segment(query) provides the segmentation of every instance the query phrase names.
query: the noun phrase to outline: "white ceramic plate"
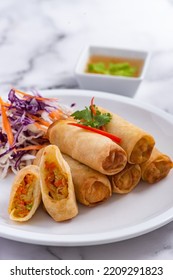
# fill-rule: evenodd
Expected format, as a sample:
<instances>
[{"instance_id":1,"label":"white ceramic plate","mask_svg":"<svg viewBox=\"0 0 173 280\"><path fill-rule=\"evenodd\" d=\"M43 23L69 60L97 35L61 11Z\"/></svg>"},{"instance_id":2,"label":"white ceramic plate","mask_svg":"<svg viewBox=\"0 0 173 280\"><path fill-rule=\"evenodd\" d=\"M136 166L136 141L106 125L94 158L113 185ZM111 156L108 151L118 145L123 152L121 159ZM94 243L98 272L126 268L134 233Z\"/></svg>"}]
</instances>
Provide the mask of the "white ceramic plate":
<instances>
[{"instance_id":1,"label":"white ceramic plate","mask_svg":"<svg viewBox=\"0 0 173 280\"><path fill-rule=\"evenodd\" d=\"M44 211L41 206L33 218L28 223L19 224L10 220L7 212L10 189L13 176L7 178L0 182L0 236L6 238L29 243L49 245L71 246L103 244L127 239L144 234L160 227L168 223L173 220L173 171L162 181L152 186L141 182L132 192L126 195L113 195L112 198L105 203L94 208L88 208L84 206L79 206L79 215L70 221L61 223L54 222ZM41 92L45 96L59 96L59 101L67 104L76 103L76 108L82 108L89 105L91 97L95 95L95 103L121 115L130 121L146 130L154 136L157 144L158 148L169 155L173 155L173 117L162 111L156 108L125 97L104 93L80 90L56 90Z\"/></svg>"}]
</instances>

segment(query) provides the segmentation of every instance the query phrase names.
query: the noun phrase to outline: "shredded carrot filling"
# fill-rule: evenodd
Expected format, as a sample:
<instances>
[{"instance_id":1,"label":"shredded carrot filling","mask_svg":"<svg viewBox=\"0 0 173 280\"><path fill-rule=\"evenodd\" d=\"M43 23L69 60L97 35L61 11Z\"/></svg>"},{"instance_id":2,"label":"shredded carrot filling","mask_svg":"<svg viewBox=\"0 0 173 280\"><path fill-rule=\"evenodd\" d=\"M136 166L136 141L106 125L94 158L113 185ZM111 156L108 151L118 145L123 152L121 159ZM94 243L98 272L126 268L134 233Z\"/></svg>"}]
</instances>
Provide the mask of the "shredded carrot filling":
<instances>
[{"instance_id":1,"label":"shredded carrot filling","mask_svg":"<svg viewBox=\"0 0 173 280\"><path fill-rule=\"evenodd\" d=\"M49 194L52 198L56 200L60 200L65 198L68 196L68 192L67 179L65 175L66 174L62 174L55 163L53 162L46 161L45 163L45 167L46 177L45 179L46 185L49 190Z\"/></svg>"},{"instance_id":2,"label":"shredded carrot filling","mask_svg":"<svg viewBox=\"0 0 173 280\"><path fill-rule=\"evenodd\" d=\"M27 174L20 183L18 188L15 194L13 204L13 209L15 209L15 216L22 218L26 216L30 211L32 209L33 203L33 185L35 178L36 177L32 174Z\"/></svg>"}]
</instances>

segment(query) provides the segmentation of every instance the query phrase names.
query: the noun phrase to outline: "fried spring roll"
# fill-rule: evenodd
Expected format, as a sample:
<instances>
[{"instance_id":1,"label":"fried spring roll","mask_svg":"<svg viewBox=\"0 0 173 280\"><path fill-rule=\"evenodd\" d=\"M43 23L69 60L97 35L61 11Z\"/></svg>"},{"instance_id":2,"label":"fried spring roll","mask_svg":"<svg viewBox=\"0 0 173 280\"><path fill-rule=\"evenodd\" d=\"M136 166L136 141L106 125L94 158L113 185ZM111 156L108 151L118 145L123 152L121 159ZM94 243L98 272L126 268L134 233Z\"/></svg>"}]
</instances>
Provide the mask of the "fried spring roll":
<instances>
[{"instance_id":1,"label":"fried spring roll","mask_svg":"<svg viewBox=\"0 0 173 280\"><path fill-rule=\"evenodd\" d=\"M155 183L167 176L173 166L173 163L169 156L166 155L160 152L158 149L154 148L152 152L151 156L148 161L142 164L141 163L142 176L142 180L143 180L151 184Z\"/></svg>"},{"instance_id":2,"label":"fried spring roll","mask_svg":"<svg viewBox=\"0 0 173 280\"><path fill-rule=\"evenodd\" d=\"M122 139L121 144L120 142L121 147L125 150L127 154L128 162L132 164L139 164L148 160L151 154L153 148L155 144L155 141L153 137L149 134L140 128L127 121L118 115L110 112L107 110L100 107L97 108L103 113L107 112L111 113L112 117L111 121L105 126L107 132L111 133L115 135L116 135Z\"/></svg>"},{"instance_id":3,"label":"fried spring roll","mask_svg":"<svg viewBox=\"0 0 173 280\"><path fill-rule=\"evenodd\" d=\"M111 195L112 194L111 187L109 180L106 175L104 175L79 162L64 154L63 157L68 164L69 164L72 174L73 182L74 184L76 197L79 202L87 206L95 206L103 202L108 199Z\"/></svg>"},{"instance_id":4,"label":"fried spring roll","mask_svg":"<svg viewBox=\"0 0 173 280\"><path fill-rule=\"evenodd\" d=\"M64 154L63 155L62 153L63 157L70 167L73 181L75 190L76 199L82 204L90 207L91 206L95 206L107 200L112 194L111 185L106 175L102 174L79 162ZM39 165L44 148L37 153L35 160L34 158L34 164Z\"/></svg>"},{"instance_id":5,"label":"fried spring roll","mask_svg":"<svg viewBox=\"0 0 173 280\"><path fill-rule=\"evenodd\" d=\"M121 171L125 166L127 161L127 157L125 151L117 144L108 138L99 134L92 132L86 130L81 128L68 125L69 121L68 120L62 121L57 121L50 126L48 130L48 135L50 143L57 145L62 152L68 155L82 163L98 171L103 174L112 175Z\"/></svg>"},{"instance_id":6,"label":"fried spring roll","mask_svg":"<svg viewBox=\"0 0 173 280\"><path fill-rule=\"evenodd\" d=\"M17 174L14 180L11 191L9 204L8 211L10 215L10 219L20 222L23 222L28 220L33 216L39 205L41 201L40 179L39 168L38 166L33 165L29 165L20 170Z\"/></svg>"},{"instance_id":7,"label":"fried spring roll","mask_svg":"<svg viewBox=\"0 0 173 280\"><path fill-rule=\"evenodd\" d=\"M40 163L41 185L41 190L43 203L45 208L51 217L56 221L64 221L70 219L74 217L78 214L78 209L76 201L73 183L69 165L67 163L63 158L60 151L58 147L54 145L50 145L44 148Z\"/></svg>"},{"instance_id":8,"label":"fried spring roll","mask_svg":"<svg viewBox=\"0 0 173 280\"><path fill-rule=\"evenodd\" d=\"M110 181L111 181L112 191L115 193L124 194L128 193L134 189L137 185L139 182L141 178L141 169L139 165L137 164L131 164L127 163L126 167L119 173L109 177Z\"/></svg>"}]
</instances>

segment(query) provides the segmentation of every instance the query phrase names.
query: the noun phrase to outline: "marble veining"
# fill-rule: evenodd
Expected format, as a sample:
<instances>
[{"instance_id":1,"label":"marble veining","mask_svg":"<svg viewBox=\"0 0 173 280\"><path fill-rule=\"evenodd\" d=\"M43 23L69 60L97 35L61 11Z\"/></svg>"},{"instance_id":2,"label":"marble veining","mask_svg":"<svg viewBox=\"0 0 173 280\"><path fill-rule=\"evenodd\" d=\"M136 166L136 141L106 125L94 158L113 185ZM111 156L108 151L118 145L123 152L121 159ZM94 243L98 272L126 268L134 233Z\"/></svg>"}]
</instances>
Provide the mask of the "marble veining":
<instances>
[{"instance_id":1,"label":"marble veining","mask_svg":"<svg viewBox=\"0 0 173 280\"><path fill-rule=\"evenodd\" d=\"M1 93L6 94L12 86L25 90L34 88L40 90L62 88L79 88L73 72L80 53L84 46L89 43L112 45L118 47L123 47L147 50L151 52L151 58L146 76L134 98L153 105L173 115L173 0L148 0L144 1L132 0L111 0L107 1L101 0L76 0L72 1L68 0L59 1L53 0L33 0L29 1L15 0L0 0L0 77ZM0 259L49 259L53 260L80 259L173 259L173 222L150 233L132 239L110 244L92 246L68 247L48 246L28 244L0 238Z\"/></svg>"}]
</instances>

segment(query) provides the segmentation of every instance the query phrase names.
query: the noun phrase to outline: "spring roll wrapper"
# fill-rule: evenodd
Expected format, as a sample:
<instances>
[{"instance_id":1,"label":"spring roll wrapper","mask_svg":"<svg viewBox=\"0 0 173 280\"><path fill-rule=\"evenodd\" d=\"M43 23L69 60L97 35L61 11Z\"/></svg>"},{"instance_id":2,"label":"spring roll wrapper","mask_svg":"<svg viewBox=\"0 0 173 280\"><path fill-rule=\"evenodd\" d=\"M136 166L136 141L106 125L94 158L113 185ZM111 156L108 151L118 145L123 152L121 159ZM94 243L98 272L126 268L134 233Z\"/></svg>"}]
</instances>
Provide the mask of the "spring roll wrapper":
<instances>
[{"instance_id":1,"label":"spring roll wrapper","mask_svg":"<svg viewBox=\"0 0 173 280\"><path fill-rule=\"evenodd\" d=\"M54 145L50 145L43 149L44 150L42 154L40 162L41 184L41 190L43 203L45 208L49 214L55 221L59 222L63 221L68 220L74 217L78 214L78 208L75 195L74 186L72 180L72 178L70 168L66 161L64 160L60 151L58 147ZM68 189L68 193L67 197L57 200L53 199L49 194L49 190L47 186L45 181L46 177L45 168L45 163L47 160L51 160L50 161L55 163L57 167L62 173L66 175L67 179Z\"/></svg>"},{"instance_id":2,"label":"spring roll wrapper","mask_svg":"<svg viewBox=\"0 0 173 280\"><path fill-rule=\"evenodd\" d=\"M128 162L134 164L139 164L148 160L150 156L155 143L153 136L152 136L140 128L129 122L124 119L118 115L110 112L107 110L100 107L97 108L103 113L109 112L112 116L112 118L110 122L106 125L105 124L106 131L115 135L121 138L122 142L121 140L120 146L125 150L127 154Z\"/></svg>"},{"instance_id":3,"label":"spring roll wrapper","mask_svg":"<svg viewBox=\"0 0 173 280\"><path fill-rule=\"evenodd\" d=\"M15 177L14 181L12 185L10 197L9 202L8 211L10 215L10 219L15 220L13 221L23 222L27 221L33 216L40 204L41 200L40 178L40 176L39 167L35 165L28 165L20 170ZM35 181L34 179L33 197L33 205L31 209L27 215L23 217L19 217L15 215L15 209L13 203L15 196L16 192L18 189L21 182L22 182L26 175L28 175L29 174L34 175Z\"/></svg>"},{"instance_id":4,"label":"spring roll wrapper","mask_svg":"<svg viewBox=\"0 0 173 280\"><path fill-rule=\"evenodd\" d=\"M109 180L110 178L113 193L125 194L131 192L138 184L141 178L141 169L139 165L137 164L131 164L127 163L126 167L119 173L109 177Z\"/></svg>"},{"instance_id":5,"label":"spring roll wrapper","mask_svg":"<svg viewBox=\"0 0 173 280\"><path fill-rule=\"evenodd\" d=\"M76 197L79 202L87 206L95 206L107 200L111 195L112 194L111 187L109 180L106 175L102 174L79 162L64 154L63 153L63 157L69 165L72 173L73 182L74 184Z\"/></svg>"},{"instance_id":6,"label":"spring roll wrapper","mask_svg":"<svg viewBox=\"0 0 173 280\"><path fill-rule=\"evenodd\" d=\"M173 163L169 156L166 155L162 153L156 148L154 148L152 152L151 156L148 161L140 165L141 166L142 176L142 180L143 180L151 184L155 183L167 176L173 166Z\"/></svg>"},{"instance_id":7,"label":"spring roll wrapper","mask_svg":"<svg viewBox=\"0 0 173 280\"><path fill-rule=\"evenodd\" d=\"M54 123L49 127L48 131L48 135L50 143L58 146L62 153L64 153L70 156L80 162L104 174L111 175L115 174L121 171L125 167L127 160L126 152L117 144L111 140L109 138L93 132L89 132L86 130L81 128L68 125L69 121L65 120L66 121L58 121Z\"/></svg>"},{"instance_id":8,"label":"spring roll wrapper","mask_svg":"<svg viewBox=\"0 0 173 280\"><path fill-rule=\"evenodd\" d=\"M62 154L63 157L70 167L74 186L75 190L75 193L77 201L84 205L91 207L91 206L95 206L107 200L112 194L111 185L109 180L106 175L102 174L79 162L68 156L69 155ZM34 164L39 165L40 163L41 158L44 149L41 149L37 154L35 159L34 160Z\"/></svg>"}]
</instances>

